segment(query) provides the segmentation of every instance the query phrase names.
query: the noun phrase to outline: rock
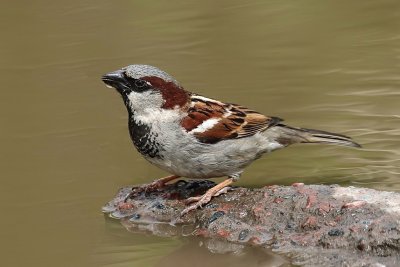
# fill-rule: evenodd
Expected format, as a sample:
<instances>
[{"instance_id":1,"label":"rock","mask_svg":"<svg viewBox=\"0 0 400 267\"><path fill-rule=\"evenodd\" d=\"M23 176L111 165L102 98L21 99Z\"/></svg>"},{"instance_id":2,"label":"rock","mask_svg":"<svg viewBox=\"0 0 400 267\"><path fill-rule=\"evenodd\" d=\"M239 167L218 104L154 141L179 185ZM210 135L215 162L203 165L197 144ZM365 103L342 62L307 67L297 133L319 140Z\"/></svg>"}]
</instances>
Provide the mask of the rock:
<instances>
[{"instance_id":1,"label":"rock","mask_svg":"<svg viewBox=\"0 0 400 267\"><path fill-rule=\"evenodd\" d=\"M212 181L204 180L181 181L169 185L160 191L142 193L124 202L125 197L131 192L131 187L120 189L114 199L103 207L103 212L113 218L120 219L122 224L131 231L147 231L159 236L196 236L208 238L210 244L220 244L209 248L214 252L220 248L219 253L242 248L249 245L272 250L289 257L293 264L309 266L321 265L328 266L400 266L400 193L386 192L363 188L316 185L293 184L292 186L271 186L255 189L234 187L227 193L214 198L204 208L192 211L182 217L180 213L185 208L184 199L201 194L214 185Z\"/></svg>"}]
</instances>

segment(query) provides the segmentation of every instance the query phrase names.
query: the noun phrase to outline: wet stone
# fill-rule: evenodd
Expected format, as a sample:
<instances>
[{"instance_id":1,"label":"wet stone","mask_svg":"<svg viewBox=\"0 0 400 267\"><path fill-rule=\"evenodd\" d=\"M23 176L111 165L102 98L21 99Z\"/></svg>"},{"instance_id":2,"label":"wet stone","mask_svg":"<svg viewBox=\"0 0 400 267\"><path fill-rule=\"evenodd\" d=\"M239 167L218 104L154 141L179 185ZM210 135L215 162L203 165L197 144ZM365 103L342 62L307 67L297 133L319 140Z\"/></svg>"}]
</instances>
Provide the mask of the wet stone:
<instances>
[{"instance_id":1,"label":"wet stone","mask_svg":"<svg viewBox=\"0 0 400 267\"><path fill-rule=\"evenodd\" d=\"M158 190L150 194L134 196L125 202L125 198L131 191L130 187L123 188L117 194L102 210L109 216L119 220L129 231L148 232L158 236L191 236L204 239L210 250L222 252L232 245L231 251L236 251L237 242L242 246L256 246L260 248L272 249L293 259L292 263L309 266L344 266L374 266L378 263L388 266L399 266L400 258L400 194L363 188L352 188L320 185L284 186L265 187L251 190L237 187L221 196L215 197L206 207L193 210L184 216L180 216L181 211L187 206L184 200L188 197L201 195L215 183L207 181L194 181L188 180L166 185L162 190ZM366 199L361 208L357 206L351 209L340 209L346 203L356 203L360 199ZM306 210L307 199L304 192L313 192L318 198L313 199L314 203ZM220 243L213 240L225 241Z\"/></svg>"},{"instance_id":2,"label":"wet stone","mask_svg":"<svg viewBox=\"0 0 400 267\"><path fill-rule=\"evenodd\" d=\"M152 207L158 209L165 209L166 208L165 205L159 202L155 202L157 203L154 203Z\"/></svg>"},{"instance_id":3,"label":"wet stone","mask_svg":"<svg viewBox=\"0 0 400 267\"><path fill-rule=\"evenodd\" d=\"M208 224L210 224L215 221L219 218L225 215L225 212L223 211L218 211L214 213L213 214L210 218L209 217Z\"/></svg>"},{"instance_id":4,"label":"wet stone","mask_svg":"<svg viewBox=\"0 0 400 267\"><path fill-rule=\"evenodd\" d=\"M142 217L141 216L140 214L136 214L132 215L132 216L130 220L138 220Z\"/></svg>"},{"instance_id":5,"label":"wet stone","mask_svg":"<svg viewBox=\"0 0 400 267\"><path fill-rule=\"evenodd\" d=\"M218 204L214 203L210 203L206 205L205 208L214 209L218 207Z\"/></svg>"},{"instance_id":6,"label":"wet stone","mask_svg":"<svg viewBox=\"0 0 400 267\"><path fill-rule=\"evenodd\" d=\"M340 229L333 229L329 231L328 234L330 236L340 236L344 235L344 231Z\"/></svg>"},{"instance_id":7,"label":"wet stone","mask_svg":"<svg viewBox=\"0 0 400 267\"><path fill-rule=\"evenodd\" d=\"M248 229L246 229L242 230L239 234L239 241L244 241L248 236L250 232Z\"/></svg>"},{"instance_id":8,"label":"wet stone","mask_svg":"<svg viewBox=\"0 0 400 267\"><path fill-rule=\"evenodd\" d=\"M293 229L297 226L291 223L289 223L286 225L286 229Z\"/></svg>"}]
</instances>

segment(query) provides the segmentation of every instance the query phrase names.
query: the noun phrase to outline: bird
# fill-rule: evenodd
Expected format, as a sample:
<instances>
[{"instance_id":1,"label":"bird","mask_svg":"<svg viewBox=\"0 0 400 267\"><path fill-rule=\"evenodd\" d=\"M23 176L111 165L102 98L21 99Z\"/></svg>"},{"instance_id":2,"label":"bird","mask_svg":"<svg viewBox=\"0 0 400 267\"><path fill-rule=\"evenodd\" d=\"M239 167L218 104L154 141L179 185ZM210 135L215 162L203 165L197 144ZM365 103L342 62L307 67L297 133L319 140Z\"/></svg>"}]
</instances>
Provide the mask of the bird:
<instances>
[{"instance_id":1,"label":"bird","mask_svg":"<svg viewBox=\"0 0 400 267\"><path fill-rule=\"evenodd\" d=\"M209 189L202 195L186 199L187 207L182 211L181 215L204 206L214 197L225 192L230 185L238 180L246 167L263 155L293 144L302 143L310 143L339 145L360 148L360 145L347 136L340 134L319 130L295 127L285 124L281 118L272 116L267 116L241 105L220 101L187 91L176 79L164 71L154 66L135 64L104 74L101 78L107 87L114 88L121 96L128 112L128 127L131 140L140 154L149 162L170 174L170 175L141 186L136 190L143 191L161 190L168 183L181 177L196 179L204 179L226 177L226 179Z\"/></svg>"}]
</instances>

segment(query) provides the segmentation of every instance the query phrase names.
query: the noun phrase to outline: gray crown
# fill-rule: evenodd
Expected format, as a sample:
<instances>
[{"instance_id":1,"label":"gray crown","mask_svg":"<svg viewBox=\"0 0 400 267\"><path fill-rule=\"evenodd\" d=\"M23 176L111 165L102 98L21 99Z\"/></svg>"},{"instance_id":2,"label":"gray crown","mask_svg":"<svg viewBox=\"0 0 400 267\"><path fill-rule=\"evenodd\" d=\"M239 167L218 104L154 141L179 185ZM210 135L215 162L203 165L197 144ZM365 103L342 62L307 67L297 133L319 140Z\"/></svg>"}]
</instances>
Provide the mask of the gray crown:
<instances>
[{"instance_id":1,"label":"gray crown","mask_svg":"<svg viewBox=\"0 0 400 267\"><path fill-rule=\"evenodd\" d=\"M180 84L171 76L167 73L161 70L156 67L148 65L130 65L128 66L123 68L123 71L124 69L126 75L132 78L137 79L148 76L154 76L162 79L168 82L172 82L176 84L176 86Z\"/></svg>"}]
</instances>

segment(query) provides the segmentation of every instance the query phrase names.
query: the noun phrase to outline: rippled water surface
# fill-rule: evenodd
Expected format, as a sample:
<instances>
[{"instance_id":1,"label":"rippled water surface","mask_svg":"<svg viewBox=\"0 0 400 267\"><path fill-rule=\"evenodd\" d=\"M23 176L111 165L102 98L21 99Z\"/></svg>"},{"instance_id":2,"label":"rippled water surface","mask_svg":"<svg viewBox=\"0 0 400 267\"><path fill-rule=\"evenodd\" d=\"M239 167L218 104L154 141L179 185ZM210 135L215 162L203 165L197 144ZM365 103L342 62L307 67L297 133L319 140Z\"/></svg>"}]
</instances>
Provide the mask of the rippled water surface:
<instances>
[{"instance_id":1,"label":"rippled water surface","mask_svg":"<svg viewBox=\"0 0 400 267\"><path fill-rule=\"evenodd\" d=\"M285 261L275 255L250 249L241 253L224 255L210 253L198 240L156 237L128 232L118 223L104 219L99 209L123 185L147 182L166 174L144 161L133 148L128 137L126 111L117 93L105 87L99 79L102 74L129 64L138 63L155 65L174 75L186 89L211 97L244 105L266 114L284 118L289 125L323 129L350 135L364 146L361 150L330 146L298 145L266 156L249 167L238 184L242 186L259 187L268 184L290 184L294 182L352 185L400 192L400 1L367 1L175 1L56 1L41 0L28 2L6 1L0 11L1 30L0 55L1 96L0 115L0 153L2 211L1 230L1 266L187 266L202 263L206 266L276 266Z\"/></svg>"}]
</instances>

